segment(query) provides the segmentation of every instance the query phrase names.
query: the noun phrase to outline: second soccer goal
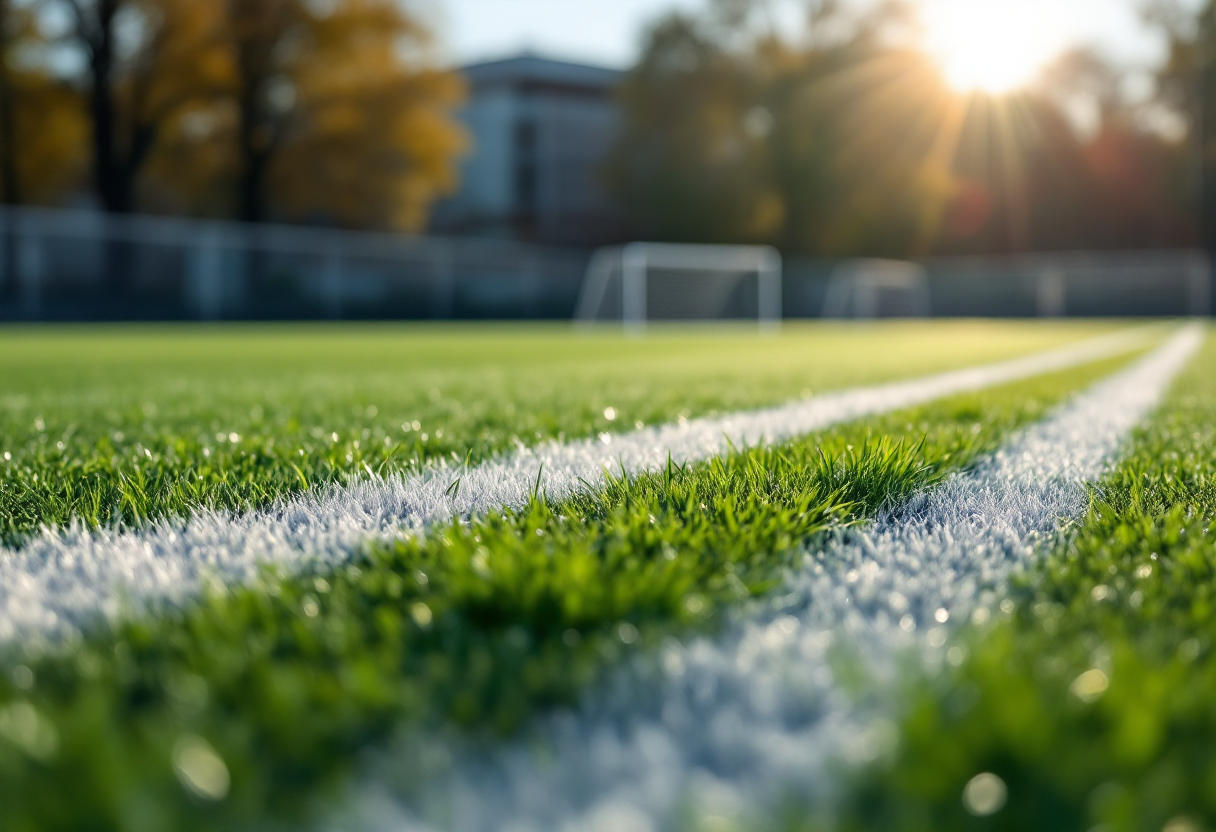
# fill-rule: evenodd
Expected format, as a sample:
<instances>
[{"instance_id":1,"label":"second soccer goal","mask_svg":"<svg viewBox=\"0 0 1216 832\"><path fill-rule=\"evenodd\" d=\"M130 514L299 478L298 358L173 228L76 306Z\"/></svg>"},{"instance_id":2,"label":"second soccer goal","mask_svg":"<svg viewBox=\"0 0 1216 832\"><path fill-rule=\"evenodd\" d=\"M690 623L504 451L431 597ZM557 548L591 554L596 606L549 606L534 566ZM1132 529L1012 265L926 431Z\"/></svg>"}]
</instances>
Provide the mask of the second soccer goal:
<instances>
[{"instance_id":1,"label":"second soccer goal","mask_svg":"<svg viewBox=\"0 0 1216 832\"><path fill-rule=\"evenodd\" d=\"M627 330L639 331L652 321L709 321L754 319L765 329L779 326L782 315L782 258L772 247L677 244L634 243L597 250L588 266L576 312L577 323L622 322Z\"/></svg>"}]
</instances>

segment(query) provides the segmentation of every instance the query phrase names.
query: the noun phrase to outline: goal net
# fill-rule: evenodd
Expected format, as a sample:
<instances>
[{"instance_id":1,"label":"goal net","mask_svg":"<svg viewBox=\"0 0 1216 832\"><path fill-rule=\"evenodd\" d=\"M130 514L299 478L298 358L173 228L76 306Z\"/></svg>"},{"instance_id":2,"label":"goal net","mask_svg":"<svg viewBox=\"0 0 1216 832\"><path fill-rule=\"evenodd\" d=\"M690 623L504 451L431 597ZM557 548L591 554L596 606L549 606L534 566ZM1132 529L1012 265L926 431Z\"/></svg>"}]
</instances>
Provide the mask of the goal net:
<instances>
[{"instance_id":1,"label":"goal net","mask_svg":"<svg viewBox=\"0 0 1216 832\"><path fill-rule=\"evenodd\" d=\"M843 262L832 273L824 303L823 318L927 317L932 313L927 270L919 264L901 261L877 259L863 259Z\"/></svg>"},{"instance_id":2,"label":"goal net","mask_svg":"<svg viewBox=\"0 0 1216 832\"><path fill-rule=\"evenodd\" d=\"M699 321L756 319L762 327L778 327L782 318L782 261L779 252L769 247L675 244L634 243L600 249L593 255L585 276L576 312L576 321L583 324L620 320L628 330L641 330L649 321Z\"/></svg>"}]
</instances>

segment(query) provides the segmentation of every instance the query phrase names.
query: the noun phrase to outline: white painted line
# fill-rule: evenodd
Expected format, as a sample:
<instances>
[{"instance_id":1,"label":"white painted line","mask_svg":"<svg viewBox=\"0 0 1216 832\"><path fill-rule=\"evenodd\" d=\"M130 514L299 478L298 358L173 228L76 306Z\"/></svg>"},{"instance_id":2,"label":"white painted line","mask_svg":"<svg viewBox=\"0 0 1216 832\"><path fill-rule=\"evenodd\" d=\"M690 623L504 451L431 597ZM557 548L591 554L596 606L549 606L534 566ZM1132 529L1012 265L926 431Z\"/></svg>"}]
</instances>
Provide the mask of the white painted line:
<instances>
[{"instance_id":1,"label":"white painted line","mask_svg":"<svg viewBox=\"0 0 1216 832\"><path fill-rule=\"evenodd\" d=\"M1052 535L1063 518L1081 518L1089 506L1086 485L1102 476L1132 431L1158 403L1171 381L1203 342L1203 328L1191 325L1151 355L1078 397L1006 444L1005 448L970 472L959 474L891 516L806 557L805 568L790 577L783 593L740 612L723 637L667 646L657 663L641 660L624 669L606 689L591 693L581 712L546 719L526 742L490 753L461 746L461 740L413 738L407 747L378 756L337 819L337 828L400 832L440 828L453 832L540 830L650 832L661 829L707 828L689 820L714 816L740 822L728 828L749 828L787 794L830 796L832 761L868 761L885 752L896 735L890 705L881 695L910 647L930 662L941 662L951 625L997 603L1011 572L1029 562L1041 537ZM835 676L829 654L834 647L860 660L877 679L874 702L857 702ZM393 794L411 793L410 810Z\"/></svg>"},{"instance_id":2,"label":"white painted line","mask_svg":"<svg viewBox=\"0 0 1216 832\"><path fill-rule=\"evenodd\" d=\"M537 485L556 500L603 479L605 469L635 473L661 469L670 455L679 462L703 460L739 446L781 442L843 421L921 404L942 397L1064 369L1142 347L1147 334L1139 330L1096 339L1033 356L896 383L833 393L784 406L564 444L546 443L466 470L443 465L414 476L369 480L328 488L279 503L267 510L240 515L204 511L183 522L160 522L137 532L92 532L81 528L45 530L17 551L0 551L0 642L38 638L57 640L77 634L99 615L117 617L126 608L147 609L195 596L208 579L235 582L253 580L268 563L290 568L315 559L338 562L375 536L389 536L443 522L525 504Z\"/></svg>"}]
</instances>

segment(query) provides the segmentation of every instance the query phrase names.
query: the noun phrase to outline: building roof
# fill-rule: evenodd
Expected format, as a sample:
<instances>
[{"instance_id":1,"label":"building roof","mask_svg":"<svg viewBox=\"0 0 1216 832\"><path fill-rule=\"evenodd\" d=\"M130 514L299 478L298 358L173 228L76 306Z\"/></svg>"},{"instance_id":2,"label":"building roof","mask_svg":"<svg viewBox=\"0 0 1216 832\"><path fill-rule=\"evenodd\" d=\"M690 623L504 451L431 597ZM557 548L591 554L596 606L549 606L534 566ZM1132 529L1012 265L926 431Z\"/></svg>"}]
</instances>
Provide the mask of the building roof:
<instances>
[{"instance_id":1,"label":"building roof","mask_svg":"<svg viewBox=\"0 0 1216 832\"><path fill-rule=\"evenodd\" d=\"M623 75L621 71L602 67L546 58L527 53L518 56L468 65L461 70L474 90L500 86L518 86L555 87L601 93L609 92L615 87Z\"/></svg>"}]
</instances>

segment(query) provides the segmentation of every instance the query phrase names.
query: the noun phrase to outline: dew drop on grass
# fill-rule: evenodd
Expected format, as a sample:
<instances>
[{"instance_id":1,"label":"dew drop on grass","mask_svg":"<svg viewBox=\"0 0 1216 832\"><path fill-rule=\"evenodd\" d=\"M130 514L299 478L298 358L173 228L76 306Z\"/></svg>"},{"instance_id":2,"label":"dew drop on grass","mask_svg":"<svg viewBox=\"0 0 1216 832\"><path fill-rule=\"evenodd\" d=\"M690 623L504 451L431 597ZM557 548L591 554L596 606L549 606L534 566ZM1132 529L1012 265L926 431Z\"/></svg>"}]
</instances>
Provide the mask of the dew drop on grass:
<instances>
[{"instance_id":1,"label":"dew drop on grass","mask_svg":"<svg viewBox=\"0 0 1216 832\"><path fill-rule=\"evenodd\" d=\"M1003 780L993 773L986 772L977 775L968 782L964 789L962 798L964 806L969 813L977 817L986 817L994 814L1003 808L1007 799L1007 788Z\"/></svg>"},{"instance_id":2,"label":"dew drop on grass","mask_svg":"<svg viewBox=\"0 0 1216 832\"><path fill-rule=\"evenodd\" d=\"M623 644L632 644L637 641L639 634L635 626L626 621L618 626L618 635Z\"/></svg>"},{"instance_id":3,"label":"dew drop on grass","mask_svg":"<svg viewBox=\"0 0 1216 832\"><path fill-rule=\"evenodd\" d=\"M416 602L411 608L411 615L417 625L423 629L427 629L431 626L433 619L433 614L428 605L422 602Z\"/></svg>"},{"instance_id":4,"label":"dew drop on grass","mask_svg":"<svg viewBox=\"0 0 1216 832\"><path fill-rule=\"evenodd\" d=\"M1188 817L1175 817L1166 823L1163 828L1162 832L1201 832L1201 828L1198 823Z\"/></svg>"},{"instance_id":5,"label":"dew drop on grass","mask_svg":"<svg viewBox=\"0 0 1216 832\"><path fill-rule=\"evenodd\" d=\"M20 690L29 690L33 687L35 680L32 670L27 665L17 665L11 673L12 684Z\"/></svg>"},{"instance_id":6,"label":"dew drop on grass","mask_svg":"<svg viewBox=\"0 0 1216 832\"><path fill-rule=\"evenodd\" d=\"M180 783L194 795L205 800L216 801L224 799L228 794L231 784L229 771L224 761L209 743L197 735L187 734L180 737L175 743L172 754L173 768Z\"/></svg>"},{"instance_id":7,"label":"dew drop on grass","mask_svg":"<svg viewBox=\"0 0 1216 832\"><path fill-rule=\"evenodd\" d=\"M0 737L7 740L33 759L44 762L51 760L59 751L59 736L55 726L30 703L18 700L0 710Z\"/></svg>"},{"instance_id":8,"label":"dew drop on grass","mask_svg":"<svg viewBox=\"0 0 1216 832\"><path fill-rule=\"evenodd\" d=\"M1075 679L1070 687L1071 692L1079 699L1087 704L1095 701L1103 695L1109 686L1109 680L1107 676L1102 670L1095 668L1083 673Z\"/></svg>"}]
</instances>

